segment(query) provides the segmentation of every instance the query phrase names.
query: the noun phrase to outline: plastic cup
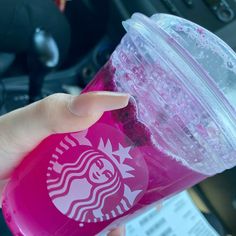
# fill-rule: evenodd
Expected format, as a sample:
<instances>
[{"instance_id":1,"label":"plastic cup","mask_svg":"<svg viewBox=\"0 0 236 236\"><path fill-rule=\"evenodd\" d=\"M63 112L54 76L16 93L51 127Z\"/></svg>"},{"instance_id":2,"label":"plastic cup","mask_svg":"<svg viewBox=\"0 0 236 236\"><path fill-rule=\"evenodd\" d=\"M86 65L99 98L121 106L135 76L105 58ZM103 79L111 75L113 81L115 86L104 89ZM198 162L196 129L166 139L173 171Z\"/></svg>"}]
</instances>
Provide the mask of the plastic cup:
<instances>
[{"instance_id":1,"label":"plastic cup","mask_svg":"<svg viewBox=\"0 0 236 236\"><path fill-rule=\"evenodd\" d=\"M3 210L5 218L14 235L95 235L102 231L106 232L147 209L158 202L201 181L206 178L236 165L236 113L235 109L236 103L235 95L236 87L236 55L223 41L205 29L193 23L171 15L157 14L150 18L135 13L131 18L123 23L127 32L107 63L97 74L94 79L83 92L105 90L127 92L132 95L129 105L122 110L105 113L97 123L87 130L81 132L53 135L47 138L27 156L13 174L9 183L5 189L3 199Z\"/></svg>"}]
</instances>

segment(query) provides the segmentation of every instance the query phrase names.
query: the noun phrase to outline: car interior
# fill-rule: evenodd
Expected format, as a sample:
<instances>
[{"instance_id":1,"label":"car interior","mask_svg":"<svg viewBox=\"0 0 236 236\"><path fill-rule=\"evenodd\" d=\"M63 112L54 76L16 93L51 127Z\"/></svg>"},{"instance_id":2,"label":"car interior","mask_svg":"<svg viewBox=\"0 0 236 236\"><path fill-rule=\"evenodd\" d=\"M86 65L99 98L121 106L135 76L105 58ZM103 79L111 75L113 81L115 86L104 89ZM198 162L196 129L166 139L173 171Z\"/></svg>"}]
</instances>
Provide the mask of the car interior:
<instances>
[{"instance_id":1,"label":"car interior","mask_svg":"<svg viewBox=\"0 0 236 236\"><path fill-rule=\"evenodd\" d=\"M35 60L35 55L31 57L25 52L18 53L0 52L0 109L1 115L26 105L41 98L51 94L60 92L74 94L79 94L92 79L98 70L105 64L125 33L121 23L130 17L134 12L140 12L148 16L158 13L167 13L182 17L192 21L206 28L214 33L236 50L236 0L230 0L134 0L67 0L64 13L70 26L71 36L70 45L67 56L63 63L58 64L58 48L50 33L39 29L35 29L36 54L42 49L37 46L37 37L43 37L50 46L49 54L53 55L50 59L50 63L43 70L40 64L45 63L42 58ZM230 235L236 235L236 168L234 168L210 178L191 188L190 192L194 195L193 199L197 199L196 206L200 201L206 206L209 211L203 214L206 219L219 234L223 236ZM7 227L2 214L0 214L0 235L12 235ZM31 67L27 66L32 58Z\"/></svg>"}]
</instances>

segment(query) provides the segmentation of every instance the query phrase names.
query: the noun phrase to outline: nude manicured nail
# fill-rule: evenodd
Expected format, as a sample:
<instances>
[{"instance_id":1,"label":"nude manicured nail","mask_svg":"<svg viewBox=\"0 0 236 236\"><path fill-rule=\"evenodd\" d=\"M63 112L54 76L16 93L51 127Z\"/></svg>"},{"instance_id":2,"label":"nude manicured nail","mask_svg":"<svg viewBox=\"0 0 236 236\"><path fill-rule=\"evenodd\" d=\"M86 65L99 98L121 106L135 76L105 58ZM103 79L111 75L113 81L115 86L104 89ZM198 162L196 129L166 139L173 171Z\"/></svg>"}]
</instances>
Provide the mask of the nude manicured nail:
<instances>
[{"instance_id":1,"label":"nude manicured nail","mask_svg":"<svg viewBox=\"0 0 236 236\"><path fill-rule=\"evenodd\" d=\"M97 113L102 113L106 111L109 111L124 108L122 107L128 106L127 105L129 101L130 95L126 93L99 91L100 92L91 92L82 94L79 96L72 97L71 101L69 102L68 107L71 112L78 116L86 116Z\"/></svg>"}]
</instances>

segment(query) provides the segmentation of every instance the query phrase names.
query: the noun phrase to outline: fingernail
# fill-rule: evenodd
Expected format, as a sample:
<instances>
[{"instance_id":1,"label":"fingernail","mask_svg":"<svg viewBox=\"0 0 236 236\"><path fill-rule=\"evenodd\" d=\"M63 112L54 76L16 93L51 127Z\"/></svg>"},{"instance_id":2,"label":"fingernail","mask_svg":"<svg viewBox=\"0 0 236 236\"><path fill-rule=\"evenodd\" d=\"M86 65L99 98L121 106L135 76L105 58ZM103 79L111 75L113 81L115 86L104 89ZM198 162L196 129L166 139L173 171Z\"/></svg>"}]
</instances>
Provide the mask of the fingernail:
<instances>
[{"instance_id":1,"label":"fingernail","mask_svg":"<svg viewBox=\"0 0 236 236\"><path fill-rule=\"evenodd\" d=\"M160 212L163 206L163 202L159 202L156 206L156 209L159 213Z\"/></svg>"},{"instance_id":2,"label":"fingernail","mask_svg":"<svg viewBox=\"0 0 236 236\"><path fill-rule=\"evenodd\" d=\"M100 92L91 92L82 94L78 96L72 97L68 105L69 110L74 114L78 116L86 116L97 113L102 113L106 111L109 111L123 108L123 107L127 106L129 101L130 95L126 93L99 91Z\"/></svg>"},{"instance_id":3,"label":"fingernail","mask_svg":"<svg viewBox=\"0 0 236 236\"><path fill-rule=\"evenodd\" d=\"M121 227L111 230L112 231L108 233L107 236L125 236L125 228L126 227L122 226Z\"/></svg>"}]
</instances>

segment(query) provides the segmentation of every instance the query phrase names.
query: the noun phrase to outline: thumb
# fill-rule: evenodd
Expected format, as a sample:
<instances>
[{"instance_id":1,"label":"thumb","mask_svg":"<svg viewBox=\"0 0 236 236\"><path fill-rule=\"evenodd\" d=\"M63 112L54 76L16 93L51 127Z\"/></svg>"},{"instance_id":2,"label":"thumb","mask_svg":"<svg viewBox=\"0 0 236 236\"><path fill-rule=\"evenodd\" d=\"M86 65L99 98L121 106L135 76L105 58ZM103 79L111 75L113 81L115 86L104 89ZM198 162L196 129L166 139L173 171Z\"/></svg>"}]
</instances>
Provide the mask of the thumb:
<instances>
[{"instance_id":1,"label":"thumb","mask_svg":"<svg viewBox=\"0 0 236 236\"><path fill-rule=\"evenodd\" d=\"M128 105L129 95L121 93L107 92L91 92L78 96L74 96L66 94L54 94L42 100L20 109L18 109L5 115L0 118L0 178L6 178L21 160L23 156L31 150L43 139L49 135L55 133L73 132L85 129L95 123L101 116L103 112L122 108Z\"/></svg>"},{"instance_id":2,"label":"thumb","mask_svg":"<svg viewBox=\"0 0 236 236\"><path fill-rule=\"evenodd\" d=\"M123 226L118 228L117 228L111 231L107 236L125 236L125 227Z\"/></svg>"}]
</instances>

